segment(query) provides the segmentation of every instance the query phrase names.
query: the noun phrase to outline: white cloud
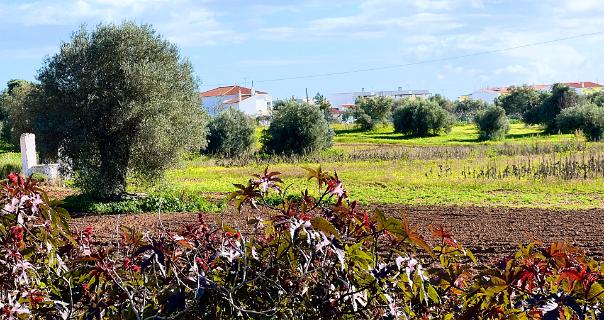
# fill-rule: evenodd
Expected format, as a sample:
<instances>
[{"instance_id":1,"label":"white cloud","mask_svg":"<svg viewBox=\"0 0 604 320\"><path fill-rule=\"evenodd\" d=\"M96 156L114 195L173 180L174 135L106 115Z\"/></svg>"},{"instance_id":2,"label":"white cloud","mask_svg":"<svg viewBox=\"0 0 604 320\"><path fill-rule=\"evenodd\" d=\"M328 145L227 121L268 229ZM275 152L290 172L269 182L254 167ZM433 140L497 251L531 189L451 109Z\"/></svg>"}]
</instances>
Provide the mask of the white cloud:
<instances>
[{"instance_id":1,"label":"white cloud","mask_svg":"<svg viewBox=\"0 0 604 320\"><path fill-rule=\"evenodd\" d=\"M231 44L241 41L243 37L217 19L218 13L209 9L206 3L192 0L80 0L71 1L63 0L61 1L54 1L25 2L14 5L6 5L0 13L0 18L6 23L28 26L62 25L73 26L83 23L91 25L101 22L113 22L118 23L125 20L132 20L145 23L152 23L158 31L169 39L183 46L199 46L221 44Z\"/></svg>"}]
</instances>

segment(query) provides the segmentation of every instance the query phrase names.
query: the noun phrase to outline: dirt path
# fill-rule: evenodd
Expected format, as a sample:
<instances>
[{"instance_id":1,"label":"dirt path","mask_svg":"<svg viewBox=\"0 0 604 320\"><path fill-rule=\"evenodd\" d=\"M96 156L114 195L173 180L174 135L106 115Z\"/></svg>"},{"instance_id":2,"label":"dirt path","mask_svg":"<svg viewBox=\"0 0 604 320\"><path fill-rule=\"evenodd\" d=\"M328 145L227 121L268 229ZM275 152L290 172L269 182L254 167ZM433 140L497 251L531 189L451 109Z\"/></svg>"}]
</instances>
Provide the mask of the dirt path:
<instances>
[{"instance_id":1,"label":"dirt path","mask_svg":"<svg viewBox=\"0 0 604 320\"><path fill-rule=\"evenodd\" d=\"M417 227L426 238L430 235L428 227L441 225L452 232L455 238L467 247L473 250L476 255L482 259L496 258L515 251L520 243L526 243L536 239L548 243L565 239L586 250L591 256L601 258L604 254L604 209L577 211L558 211L534 209L472 207L444 207L440 206L418 207L410 207L394 205L382 205L378 206L388 214L396 215L405 212L413 225ZM108 240L115 235L116 226L120 224L146 231L157 232L162 225L169 230L177 230L187 224L197 221L197 215L193 213L175 213L161 215L161 225L157 214L143 214L100 216L90 216L73 218L70 223L74 227L94 226L99 240ZM247 210L241 213L229 209L223 216L226 223L233 226L239 226L242 230L246 229L245 219L263 214Z\"/></svg>"}]
</instances>

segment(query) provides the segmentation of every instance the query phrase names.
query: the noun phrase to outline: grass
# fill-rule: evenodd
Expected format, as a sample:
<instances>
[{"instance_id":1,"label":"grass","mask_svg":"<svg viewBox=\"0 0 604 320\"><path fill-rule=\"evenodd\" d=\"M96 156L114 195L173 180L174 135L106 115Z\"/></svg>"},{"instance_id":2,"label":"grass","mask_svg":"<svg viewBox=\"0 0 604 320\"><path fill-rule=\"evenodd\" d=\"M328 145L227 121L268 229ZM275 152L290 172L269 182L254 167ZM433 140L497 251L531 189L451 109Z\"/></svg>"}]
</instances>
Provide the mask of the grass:
<instances>
[{"instance_id":1,"label":"grass","mask_svg":"<svg viewBox=\"0 0 604 320\"><path fill-rule=\"evenodd\" d=\"M424 160L402 161L366 161L339 163L322 163L323 170L337 170L339 177L344 181L350 196L364 203L397 203L415 205L466 205L579 209L600 208L604 203L604 184L602 179L560 181L556 180L514 179L485 179L463 178L461 172L464 168L486 166L495 161L503 164L518 161L524 161L526 157L511 157L499 156L496 160L484 158L480 159ZM263 168L257 166L235 167L206 166L192 163L185 168L169 171L167 180L170 185L190 191L227 193L234 190L232 183L245 183L251 174L260 172ZM300 165L286 164L271 166L271 170L283 172L283 177L287 184L293 184L291 189L293 194L299 193L303 188L308 187L313 191L314 185L305 180L305 171ZM434 172L444 163L450 170L451 174L440 175ZM307 166L319 166L316 162ZM533 161L537 161L539 157L533 157Z\"/></svg>"},{"instance_id":2,"label":"grass","mask_svg":"<svg viewBox=\"0 0 604 320\"><path fill-rule=\"evenodd\" d=\"M336 133L335 141L335 145L340 147L348 145L367 144L403 145L410 146L452 146L485 144L489 145L507 143L542 142L556 142L566 139L573 138L573 134L561 135L549 135L543 134L543 130L538 126L527 126L522 123L513 123L511 127L510 131L505 139L500 141L479 141L479 136L477 128L474 124L459 124L454 126L449 134L427 137L415 137L394 133L392 125L386 125L367 132L360 131L352 124L335 124L334 129Z\"/></svg>"}]
</instances>

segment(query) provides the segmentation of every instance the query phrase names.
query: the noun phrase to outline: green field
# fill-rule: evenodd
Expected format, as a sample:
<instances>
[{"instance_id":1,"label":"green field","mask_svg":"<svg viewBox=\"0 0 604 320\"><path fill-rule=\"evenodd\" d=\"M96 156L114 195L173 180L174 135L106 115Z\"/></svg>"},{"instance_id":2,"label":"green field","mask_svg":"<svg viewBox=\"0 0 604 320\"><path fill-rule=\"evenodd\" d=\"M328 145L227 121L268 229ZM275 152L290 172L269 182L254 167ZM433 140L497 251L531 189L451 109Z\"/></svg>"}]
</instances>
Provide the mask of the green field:
<instances>
[{"instance_id":1,"label":"green field","mask_svg":"<svg viewBox=\"0 0 604 320\"><path fill-rule=\"evenodd\" d=\"M581 209L601 207L604 203L604 185L602 175L595 166L589 177L568 178L553 176L532 177L533 175L496 177L469 176L468 172L478 173L496 169L502 172L506 167L536 165L540 163L554 164L551 170L567 170L554 167L575 160L579 166L604 157L601 143L585 143L583 139L570 135L543 135L538 127L518 124L513 124L509 137L503 141L479 142L477 131L473 125L458 125L447 135L422 138L411 138L392 133L392 127L382 127L370 132L359 132L350 125L335 125L336 136L333 150L323 152L325 161L304 161L297 163L279 163L271 165L271 170L283 172L287 184L291 184L290 193L297 194L307 186L314 188L306 182L304 167L322 166L324 170L336 170L352 197L366 203L393 203L427 205L468 205ZM227 193L233 190L232 183L245 183L250 175L264 169L263 163L241 166L221 166L211 159L200 158L183 163L180 168L171 170L167 173L165 183L173 187L195 192ZM402 159L368 159L349 161L331 161L330 154L352 153L366 149L379 151L390 150L402 150L410 155ZM434 153L444 151L457 156L440 156Z\"/></svg>"},{"instance_id":2,"label":"green field","mask_svg":"<svg viewBox=\"0 0 604 320\"><path fill-rule=\"evenodd\" d=\"M574 135L549 135L543 134L543 130L538 126L528 126L522 123L513 123L505 140L497 141L478 141L479 134L475 125L471 124L462 124L454 126L449 134L429 137L415 137L394 133L392 125L386 125L369 132L364 132L357 130L353 124L338 124L333 126L336 133L335 144L340 145L369 144L391 144L413 146L445 146L468 145L475 145L479 144L488 145L507 143L542 142L552 142L561 141L572 137Z\"/></svg>"}]
</instances>

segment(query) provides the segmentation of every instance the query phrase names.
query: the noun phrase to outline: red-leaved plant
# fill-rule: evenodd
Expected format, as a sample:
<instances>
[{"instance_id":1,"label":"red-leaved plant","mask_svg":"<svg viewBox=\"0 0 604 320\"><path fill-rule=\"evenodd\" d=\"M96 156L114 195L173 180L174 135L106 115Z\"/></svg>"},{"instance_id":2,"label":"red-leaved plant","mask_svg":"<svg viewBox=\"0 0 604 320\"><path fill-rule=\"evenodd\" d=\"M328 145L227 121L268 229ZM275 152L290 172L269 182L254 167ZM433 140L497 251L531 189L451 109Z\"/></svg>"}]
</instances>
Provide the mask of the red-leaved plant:
<instances>
[{"instance_id":1,"label":"red-leaved plant","mask_svg":"<svg viewBox=\"0 0 604 320\"><path fill-rule=\"evenodd\" d=\"M550 246L534 243L522 248L515 254L494 265L477 263L473 255L440 226L432 228L433 247L401 216L387 216L379 210L368 211L349 198L340 178L319 169L308 169L308 179L316 181L319 193L304 192L295 200L287 195L279 173L266 170L238 187L230 196L238 209L247 204L262 210L265 219L255 218L248 221L256 234L246 238L237 230L221 224L207 222L204 214L199 214L199 222L177 232L167 231L155 237L122 227L120 240L112 243L95 243L93 227L70 231L66 222L68 214L45 196L33 180L11 175L2 190L3 208L0 214L0 318L97 319L106 318L151 319L181 318L186 319L274 318L349 319L566 319L601 318L603 309L602 264L587 257L580 251L564 243L556 243ZM280 195L281 205L267 200L271 192Z\"/></svg>"}]
</instances>

